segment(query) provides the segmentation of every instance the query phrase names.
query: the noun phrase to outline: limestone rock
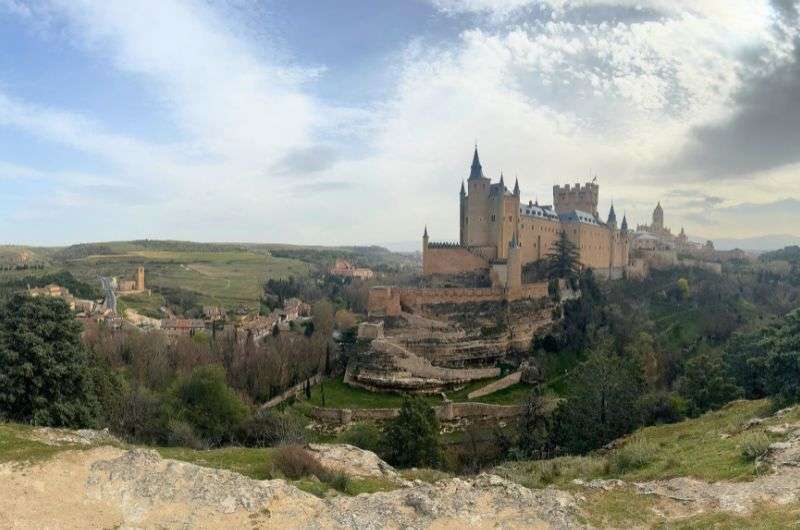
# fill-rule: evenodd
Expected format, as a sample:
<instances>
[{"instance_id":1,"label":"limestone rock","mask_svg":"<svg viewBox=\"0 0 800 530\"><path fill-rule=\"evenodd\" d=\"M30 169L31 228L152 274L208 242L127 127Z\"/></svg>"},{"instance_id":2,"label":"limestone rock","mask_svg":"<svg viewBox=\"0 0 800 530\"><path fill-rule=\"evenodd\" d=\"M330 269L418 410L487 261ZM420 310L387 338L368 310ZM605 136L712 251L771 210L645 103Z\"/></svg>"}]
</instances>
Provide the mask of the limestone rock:
<instances>
[{"instance_id":1,"label":"limestone rock","mask_svg":"<svg viewBox=\"0 0 800 530\"><path fill-rule=\"evenodd\" d=\"M348 444L309 444L305 447L323 466L333 471L339 471L349 476L375 478L380 478L399 481L403 480L393 467L384 461L374 453Z\"/></svg>"}]
</instances>

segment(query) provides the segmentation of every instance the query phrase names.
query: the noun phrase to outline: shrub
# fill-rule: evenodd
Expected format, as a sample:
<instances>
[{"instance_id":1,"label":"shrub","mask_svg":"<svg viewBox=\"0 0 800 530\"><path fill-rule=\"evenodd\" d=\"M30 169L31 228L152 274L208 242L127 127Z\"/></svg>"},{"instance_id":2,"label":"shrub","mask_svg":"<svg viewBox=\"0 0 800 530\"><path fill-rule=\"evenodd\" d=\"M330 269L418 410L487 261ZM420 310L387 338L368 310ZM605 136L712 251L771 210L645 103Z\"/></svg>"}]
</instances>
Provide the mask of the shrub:
<instances>
[{"instance_id":1,"label":"shrub","mask_svg":"<svg viewBox=\"0 0 800 530\"><path fill-rule=\"evenodd\" d=\"M298 445L283 445L275 452L274 463L275 467L286 477L292 480L297 480L304 477L313 476L326 475L323 467L315 457L305 449Z\"/></svg>"},{"instance_id":2,"label":"shrub","mask_svg":"<svg viewBox=\"0 0 800 530\"><path fill-rule=\"evenodd\" d=\"M298 444L306 441L307 435L302 419L292 414L268 411L264 411L254 415L243 423L240 430L239 441L250 447L268 447L285 444Z\"/></svg>"},{"instance_id":3,"label":"shrub","mask_svg":"<svg viewBox=\"0 0 800 530\"><path fill-rule=\"evenodd\" d=\"M400 467L425 466L435 466L440 461L439 446L439 425L433 410L421 397L405 397L399 415L390 421L381 440L382 451L386 456L389 462Z\"/></svg>"},{"instance_id":4,"label":"shrub","mask_svg":"<svg viewBox=\"0 0 800 530\"><path fill-rule=\"evenodd\" d=\"M372 424L360 423L354 425L349 429L341 434L338 439L339 442L348 444L377 453L381 450L380 443L381 434L379 429Z\"/></svg>"},{"instance_id":5,"label":"shrub","mask_svg":"<svg viewBox=\"0 0 800 530\"><path fill-rule=\"evenodd\" d=\"M168 444L172 446L189 447L195 449L199 449L203 448L203 443L196 435L191 425L184 421L174 420L169 422L168 427L167 440Z\"/></svg>"},{"instance_id":6,"label":"shrub","mask_svg":"<svg viewBox=\"0 0 800 530\"><path fill-rule=\"evenodd\" d=\"M652 461L656 449L651 443L642 438L633 438L614 452L610 460L611 467L613 471L619 474L623 474L629 471L635 470L643 467Z\"/></svg>"},{"instance_id":7,"label":"shrub","mask_svg":"<svg viewBox=\"0 0 800 530\"><path fill-rule=\"evenodd\" d=\"M132 441L155 444L168 442L165 435L168 430L170 411L162 395L149 390L143 387L135 387L124 392L121 399L121 404L118 416L112 424L112 428L115 432Z\"/></svg>"},{"instance_id":8,"label":"shrub","mask_svg":"<svg viewBox=\"0 0 800 530\"><path fill-rule=\"evenodd\" d=\"M764 433L751 433L743 437L740 447L742 457L748 461L753 461L767 454L769 449L770 441Z\"/></svg>"},{"instance_id":9,"label":"shrub","mask_svg":"<svg viewBox=\"0 0 800 530\"><path fill-rule=\"evenodd\" d=\"M273 464L282 472L284 476L292 480L298 480L305 477L315 477L330 487L342 492L348 492L351 484L350 478L343 472L326 468L309 452L299 445L284 445L277 450Z\"/></svg>"},{"instance_id":10,"label":"shrub","mask_svg":"<svg viewBox=\"0 0 800 530\"><path fill-rule=\"evenodd\" d=\"M195 368L189 376L179 379L174 386L173 394L176 399L179 417L191 424L197 434L209 445L214 446L234 438L241 425L248 415L248 410L245 404L241 401L232 388L227 385L224 369L220 366L208 365Z\"/></svg>"}]
</instances>

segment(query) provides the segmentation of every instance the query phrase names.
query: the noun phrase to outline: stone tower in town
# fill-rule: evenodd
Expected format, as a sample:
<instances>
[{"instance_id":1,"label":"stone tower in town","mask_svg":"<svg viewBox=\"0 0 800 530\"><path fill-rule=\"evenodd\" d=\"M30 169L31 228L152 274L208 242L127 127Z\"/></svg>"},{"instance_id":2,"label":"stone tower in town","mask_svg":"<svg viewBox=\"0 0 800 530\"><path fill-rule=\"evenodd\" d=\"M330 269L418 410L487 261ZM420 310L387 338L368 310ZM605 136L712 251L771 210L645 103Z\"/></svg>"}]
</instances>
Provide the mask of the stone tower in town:
<instances>
[{"instance_id":1,"label":"stone tower in town","mask_svg":"<svg viewBox=\"0 0 800 530\"><path fill-rule=\"evenodd\" d=\"M659 201L653 212L652 219L652 223L651 228L653 232L657 232L663 230L664 226L664 213Z\"/></svg>"},{"instance_id":2,"label":"stone tower in town","mask_svg":"<svg viewBox=\"0 0 800 530\"><path fill-rule=\"evenodd\" d=\"M143 266L139 266L137 269L135 278L136 286L137 291L145 291L145 270Z\"/></svg>"}]
</instances>

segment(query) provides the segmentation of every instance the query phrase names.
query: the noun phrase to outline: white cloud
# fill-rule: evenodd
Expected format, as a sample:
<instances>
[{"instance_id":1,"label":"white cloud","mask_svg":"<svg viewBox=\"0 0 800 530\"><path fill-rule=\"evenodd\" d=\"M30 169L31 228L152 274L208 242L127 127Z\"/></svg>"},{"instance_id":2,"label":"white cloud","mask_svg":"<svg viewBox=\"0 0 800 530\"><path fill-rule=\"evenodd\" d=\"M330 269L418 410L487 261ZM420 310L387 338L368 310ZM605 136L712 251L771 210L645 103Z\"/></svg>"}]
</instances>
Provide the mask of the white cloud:
<instances>
[{"instance_id":1,"label":"white cloud","mask_svg":"<svg viewBox=\"0 0 800 530\"><path fill-rule=\"evenodd\" d=\"M164 145L116 133L98 118L38 105L0 93L0 122L109 160L119 171L99 179L118 185L148 186L152 202L119 207L140 224L114 236L338 243L416 239L427 222L435 239L456 237L457 191L470 163L472 142L479 141L485 170L495 179L502 168L509 186L518 173L525 197L549 202L552 184L582 180L595 173L600 175L603 207L612 199L633 220L646 220L655 202L677 186L669 178L655 179L650 169L683 145L692 126L726 118L734 109L733 95L749 77L764 75L790 60L795 28L773 29L779 24L765 0L659 0L638 2L631 0L431 0L443 13L487 13L490 24L477 15L476 26L450 42L415 40L397 54L394 91L372 108L329 107L307 91L321 70L293 62L272 42L242 34L214 5L196 0L142 0L134 11L128 1L42 0L28 4L45 10L82 50L134 80L161 103L165 116L184 134L179 142ZM631 21L598 22L568 16L570 11L587 6L650 8L658 14ZM753 182L681 182L685 192L723 197L726 207L745 201ZM103 194L90 202L87 189L64 185L39 215L69 214L70 209L100 208ZM800 196L800 185L787 169L758 177L765 191L757 200L768 203L778 193ZM686 203L675 203L669 213L678 225L698 212ZM543 5L552 11L552 18L514 17L524 8L539 14ZM346 158L336 142L346 143L359 158ZM743 61L745 52L760 61Z\"/></svg>"}]
</instances>

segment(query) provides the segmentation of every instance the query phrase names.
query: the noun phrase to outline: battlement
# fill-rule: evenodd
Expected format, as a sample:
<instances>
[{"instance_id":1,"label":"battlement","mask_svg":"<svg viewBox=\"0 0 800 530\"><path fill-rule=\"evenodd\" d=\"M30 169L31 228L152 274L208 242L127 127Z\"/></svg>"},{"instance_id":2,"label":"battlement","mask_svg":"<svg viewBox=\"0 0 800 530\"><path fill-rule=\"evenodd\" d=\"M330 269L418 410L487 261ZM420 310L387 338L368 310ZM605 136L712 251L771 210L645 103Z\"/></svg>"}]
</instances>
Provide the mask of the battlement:
<instances>
[{"instance_id":1,"label":"battlement","mask_svg":"<svg viewBox=\"0 0 800 530\"><path fill-rule=\"evenodd\" d=\"M574 185L566 184L562 186L556 185L553 186L553 197L555 210L559 214L567 213L577 209L597 216L597 208L599 200L599 185L593 182L588 182L584 184L576 183Z\"/></svg>"},{"instance_id":2,"label":"battlement","mask_svg":"<svg viewBox=\"0 0 800 530\"><path fill-rule=\"evenodd\" d=\"M578 193L584 192L595 193L599 191L599 185L595 183L591 182L587 182L582 185L581 183L575 183L572 187L569 183L562 186L556 185L553 186L553 190L554 194L559 193Z\"/></svg>"},{"instance_id":3,"label":"battlement","mask_svg":"<svg viewBox=\"0 0 800 530\"><path fill-rule=\"evenodd\" d=\"M428 248L466 248L461 243L457 242L428 242Z\"/></svg>"}]
</instances>

